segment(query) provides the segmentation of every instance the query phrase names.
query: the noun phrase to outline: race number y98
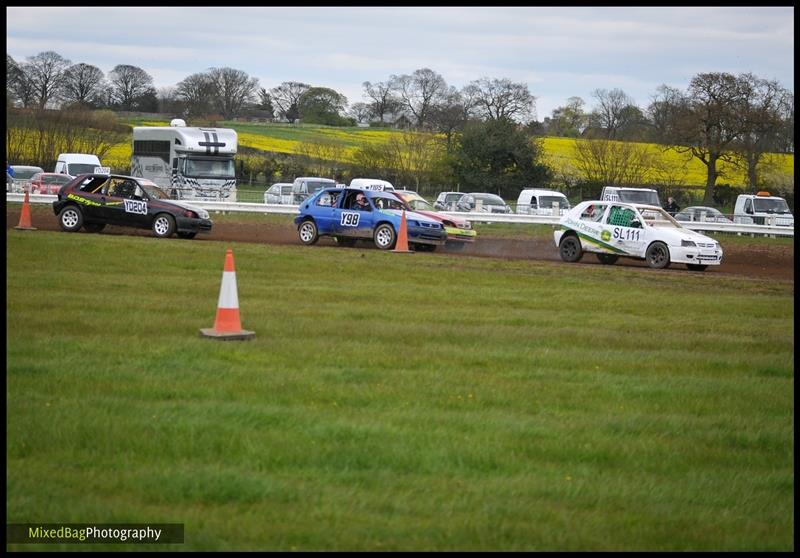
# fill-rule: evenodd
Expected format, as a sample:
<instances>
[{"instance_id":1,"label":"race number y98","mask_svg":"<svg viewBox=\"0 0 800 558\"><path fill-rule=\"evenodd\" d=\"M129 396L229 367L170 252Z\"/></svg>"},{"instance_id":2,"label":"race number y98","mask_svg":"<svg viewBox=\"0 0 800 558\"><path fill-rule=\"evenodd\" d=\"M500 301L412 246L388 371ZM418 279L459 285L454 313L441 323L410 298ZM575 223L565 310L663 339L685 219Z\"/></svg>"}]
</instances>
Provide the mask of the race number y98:
<instances>
[{"instance_id":1,"label":"race number y98","mask_svg":"<svg viewBox=\"0 0 800 558\"><path fill-rule=\"evenodd\" d=\"M348 226L357 227L359 222L360 214L356 212L343 212L341 215L341 219L340 224L343 226Z\"/></svg>"}]
</instances>

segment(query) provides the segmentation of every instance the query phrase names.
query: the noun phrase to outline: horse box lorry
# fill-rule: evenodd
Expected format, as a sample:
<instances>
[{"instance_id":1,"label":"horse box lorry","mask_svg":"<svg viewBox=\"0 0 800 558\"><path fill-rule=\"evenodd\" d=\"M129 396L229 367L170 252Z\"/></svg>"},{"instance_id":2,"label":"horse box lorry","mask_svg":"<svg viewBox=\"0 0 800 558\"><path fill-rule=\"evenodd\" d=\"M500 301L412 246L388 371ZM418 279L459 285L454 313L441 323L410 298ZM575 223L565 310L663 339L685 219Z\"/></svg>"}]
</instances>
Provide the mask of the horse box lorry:
<instances>
[{"instance_id":1,"label":"horse box lorry","mask_svg":"<svg viewBox=\"0 0 800 558\"><path fill-rule=\"evenodd\" d=\"M238 137L235 130L221 128L187 127L182 119L174 119L168 127L133 127L133 151L131 163L131 176L146 178L156 183L174 199L191 199L236 201L236 183L234 157L237 151Z\"/></svg>"}]
</instances>

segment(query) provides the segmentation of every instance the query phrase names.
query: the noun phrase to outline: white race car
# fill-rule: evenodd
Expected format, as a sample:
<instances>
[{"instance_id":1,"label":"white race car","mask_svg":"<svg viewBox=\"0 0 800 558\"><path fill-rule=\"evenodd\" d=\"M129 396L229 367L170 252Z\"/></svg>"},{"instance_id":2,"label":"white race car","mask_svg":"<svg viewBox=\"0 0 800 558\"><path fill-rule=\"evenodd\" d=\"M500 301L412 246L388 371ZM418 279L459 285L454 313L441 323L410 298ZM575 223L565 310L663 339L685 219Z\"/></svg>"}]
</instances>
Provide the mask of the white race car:
<instances>
[{"instance_id":1,"label":"white race car","mask_svg":"<svg viewBox=\"0 0 800 558\"><path fill-rule=\"evenodd\" d=\"M687 268L694 271L703 271L710 265L719 265L722 261L723 252L719 243L715 240L683 226L660 207L651 205L603 201L584 201L575 206L560 220L558 228L554 233L554 239L563 260L569 262L578 262L585 252L594 252L602 264L613 264L620 256L645 259L651 268L666 268L672 263L686 264Z\"/></svg>"}]
</instances>

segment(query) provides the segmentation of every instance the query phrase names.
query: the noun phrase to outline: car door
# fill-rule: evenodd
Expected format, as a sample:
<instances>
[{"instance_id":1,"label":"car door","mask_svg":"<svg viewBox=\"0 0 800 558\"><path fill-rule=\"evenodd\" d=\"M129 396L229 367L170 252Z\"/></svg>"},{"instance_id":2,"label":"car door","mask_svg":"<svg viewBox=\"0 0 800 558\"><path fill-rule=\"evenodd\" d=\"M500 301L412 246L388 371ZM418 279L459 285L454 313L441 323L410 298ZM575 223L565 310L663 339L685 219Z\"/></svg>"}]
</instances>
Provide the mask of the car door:
<instances>
[{"instance_id":1,"label":"car door","mask_svg":"<svg viewBox=\"0 0 800 558\"><path fill-rule=\"evenodd\" d=\"M374 214L372 203L369 196L367 194L368 209L358 209L355 202L356 196L362 191L356 190L354 191L346 191L340 198L338 206L334 210L334 227L337 235L341 236L359 238L372 238Z\"/></svg>"},{"instance_id":2,"label":"car door","mask_svg":"<svg viewBox=\"0 0 800 558\"><path fill-rule=\"evenodd\" d=\"M634 256L643 256L646 248L647 236L641 216L632 208L612 203L602 223L601 239L612 246Z\"/></svg>"}]
</instances>

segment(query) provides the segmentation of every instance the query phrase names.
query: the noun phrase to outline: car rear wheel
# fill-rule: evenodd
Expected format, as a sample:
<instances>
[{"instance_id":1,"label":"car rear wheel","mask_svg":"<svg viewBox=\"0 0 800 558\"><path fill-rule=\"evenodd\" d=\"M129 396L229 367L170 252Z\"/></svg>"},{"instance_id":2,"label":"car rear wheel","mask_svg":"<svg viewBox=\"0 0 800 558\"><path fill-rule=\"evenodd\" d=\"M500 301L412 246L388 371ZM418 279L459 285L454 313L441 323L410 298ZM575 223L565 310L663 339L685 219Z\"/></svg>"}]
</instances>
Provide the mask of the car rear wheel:
<instances>
[{"instance_id":1,"label":"car rear wheel","mask_svg":"<svg viewBox=\"0 0 800 558\"><path fill-rule=\"evenodd\" d=\"M87 232L92 233L99 233L105 228L106 224L104 223L84 223L83 227Z\"/></svg>"},{"instance_id":2,"label":"car rear wheel","mask_svg":"<svg viewBox=\"0 0 800 558\"><path fill-rule=\"evenodd\" d=\"M670 264L670 256L668 247L662 242L655 242L649 246L646 252L646 261L651 268L658 269L662 269L667 268Z\"/></svg>"},{"instance_id":3,"label":"car rear wheel","mask_svg":"<svg viewBox=\"0 0 800 558\"><path fill-rule=\"evenodd\" d=\"M377 248L385 251L394 247L396 239L396 235L392 226L386 223L383 223L377 227L374 233L374 242Z\"/></svg>"},{"instance_id":4,"label":"car rear wheel","mask_svg":"<svg viewBox=\"0 0 800 558\"><path fill-rule=\"evenodd\" d=\"M68 205L61 210L59 214L59 223L62 229L67 232L77 232L81 227L83 223L83 217L81 209L74 205Z\"/></svg>"},{"instance_id":5,"label":"car rear wheel","mask_svg":"<svg viewBox=\"0 0 800 558\"><path fill-rule=\"evenodd\" d=\"M170 214L162 213L156 216L152 224L152 229L156 237L161 238L169 238L175 231L175 220Z\"/></svg>"},{"instance_id":6,"label":"car rear wheel","mask_svg":"<svg viewBox=\"0 0 800 558\"><path fill-rule=\"evenodd\" d=\"M196 237L197 232L179 232L178 231L177 236L182 239L192 239Z\"/></svg>"},{"instance_id":7,"label":"car rear wheel","mask_svg":"<svg viewBox=\"0 0 800 558\"><path fill-rule=\"evenodd\" d=\"M559 245L559 252L563 261L572 263L580 260L583 256L583 252L580 241L574 234L570 234L562 239Z\"/></svg>"},{"instance_id":8,"label":"car rear wheel","mask_svg":"<svg viewBox=\"0 0 800 558\"><path fill-rule=\"evenodd\" d=\"M702 264L686 264L688 269L692 271L703 271L709 266Z\"/></svg>"},{"instance_id":9,"label":"car rear wheel","mask_svg":"<svg viewBox=\"0 0 800 558\"><path fill-rule=\"evenodd\" d=\"M619 256L615 254L611 254L597 253L596 255L598 259L601 263L605 265L609 265L613 264L618 260Z\"/></svg>"},{"instance_id":10,"label":"car rear wheel","mask_svg":"<svg viewBox=\"0 0 800 558\"><path fill-rule=\"evenodd\" d=\"M319 237L318 230L315 221L308 219L301 223L298 229L299 238L302 243L306 245L312 245L316 243Z\"/></svg>"}]
</instances>

